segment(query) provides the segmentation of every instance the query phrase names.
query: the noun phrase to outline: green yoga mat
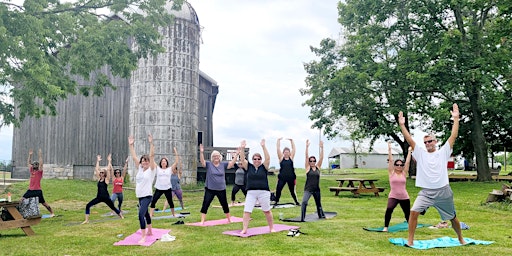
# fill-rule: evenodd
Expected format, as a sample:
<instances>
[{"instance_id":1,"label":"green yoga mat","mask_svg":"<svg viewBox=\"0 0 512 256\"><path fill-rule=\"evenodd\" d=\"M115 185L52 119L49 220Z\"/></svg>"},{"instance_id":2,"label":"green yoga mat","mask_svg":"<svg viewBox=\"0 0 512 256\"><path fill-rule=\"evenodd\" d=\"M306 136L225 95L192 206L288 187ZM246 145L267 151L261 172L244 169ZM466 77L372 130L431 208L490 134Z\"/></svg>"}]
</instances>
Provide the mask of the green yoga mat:
<instances>
[{"instance_id":1,"label":"green yoga mat","mask_svg":"<svg viewBox=\"0 0 512 256\"><path fill-rule=\"evenodd\" d=\"M403 223L401 223L391 226L388 227L388 232L391 233L402 231L407 231L408 229L408 224L405 220ZM362 229L369 231L379 232L383 232L383 227L373 228L369 228L365 227ZM417 228L426 227L430 226L432 225L426 224L417 224Z\"/></svg>"}]
</instances>

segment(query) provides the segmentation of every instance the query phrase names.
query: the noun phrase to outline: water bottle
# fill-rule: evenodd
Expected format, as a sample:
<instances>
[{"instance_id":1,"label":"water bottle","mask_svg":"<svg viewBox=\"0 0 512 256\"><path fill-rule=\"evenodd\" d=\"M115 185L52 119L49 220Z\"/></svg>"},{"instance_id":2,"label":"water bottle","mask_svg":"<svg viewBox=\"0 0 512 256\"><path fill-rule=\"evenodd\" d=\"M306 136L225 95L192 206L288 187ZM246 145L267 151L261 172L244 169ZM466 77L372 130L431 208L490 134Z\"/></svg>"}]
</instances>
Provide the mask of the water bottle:
<instances>
[{"instance_id":1,"label":"water bottle","mask_svg":"<svg viewBox=\"0 0 512 256\"><path fill-rule=\"evenodd\" d=\"M279 214L279 220L283 220L284 217L282 216L284 215L281 211Z\"/></svg>"}]
</instances>

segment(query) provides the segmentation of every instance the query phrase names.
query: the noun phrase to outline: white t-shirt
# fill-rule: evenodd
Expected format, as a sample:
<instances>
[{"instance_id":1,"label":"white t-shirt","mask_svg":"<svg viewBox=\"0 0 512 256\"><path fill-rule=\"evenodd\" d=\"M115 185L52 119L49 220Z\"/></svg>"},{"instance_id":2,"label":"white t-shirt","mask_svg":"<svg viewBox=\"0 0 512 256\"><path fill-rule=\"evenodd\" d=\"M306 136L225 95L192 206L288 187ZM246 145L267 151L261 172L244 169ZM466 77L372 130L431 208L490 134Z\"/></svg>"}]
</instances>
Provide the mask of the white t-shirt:
<instances>
[{"instance_id":1,"label":"white t-shirt","mask_svg":"<svg viewBox=\"0 0 512 256\"><path fill-rule=\"evenodd\" d=\"M143 169L141 165L139 165L139 168L135 178L136 182L136 188L135 190L137 199L138 198L140 198L153 195L152 194L152 186L154 179L156 171L156 169L154 169L148 168L145 172Z\"/></svg>"},{"instance_id":2,"label":"white t-shirt","mask_svg":"<svg viewBox=\"0 0 512 256\"><path fill-rule=\"evenodd\" d=\"M171 167L170 167L163 169L158 166L157 167L156 180L154 188L161 190L167 190L172 188L171 181L171 176L172 174Z\"/></svg>"},{"instance_id":3,"label":"white t-shirt","mask_svg":"<svg viewBox=\"0 0 512 256\"><path fill-rule=\"evenodd\" d=\"M412 154L416 161L417 165L416 181L415 183L417 187L432 189L440 188L445 186L449 184L447 164L450 158L452 152L452 148L450 147L449 143L445 143L440 149L434 152L430 153L425 149L420 147L416 147Z\"/></svg>"}]
</instances>

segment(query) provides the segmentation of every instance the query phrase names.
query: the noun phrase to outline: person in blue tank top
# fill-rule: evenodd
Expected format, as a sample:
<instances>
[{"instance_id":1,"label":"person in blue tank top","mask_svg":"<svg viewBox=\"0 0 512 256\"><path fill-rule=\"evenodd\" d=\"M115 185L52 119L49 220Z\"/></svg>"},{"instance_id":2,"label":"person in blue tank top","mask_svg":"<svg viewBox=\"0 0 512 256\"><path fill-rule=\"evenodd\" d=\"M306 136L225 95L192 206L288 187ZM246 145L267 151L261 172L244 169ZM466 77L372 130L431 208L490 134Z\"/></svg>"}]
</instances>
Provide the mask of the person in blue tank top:
<instances>
[{"instance_id":1,"label":"person in blue tank top","mask_svg":"<svg viewBox=\"0 0 512 256\"><path fill-rule=\"evenodd\" d=\"M297 198L296 189L296 178L295 169L293 164L293 160L295 155L295 145L294 140L290 138L286 139L289 140L291 144L291 150L287 146L281 151L280 143L283 138L277 138L277 153L280 166L276 190L276 197L274 205L278 205L281 195L281 193L285 185L287 185L291 195L296 205L300 205Z\"/></svg>"}]
</instances>

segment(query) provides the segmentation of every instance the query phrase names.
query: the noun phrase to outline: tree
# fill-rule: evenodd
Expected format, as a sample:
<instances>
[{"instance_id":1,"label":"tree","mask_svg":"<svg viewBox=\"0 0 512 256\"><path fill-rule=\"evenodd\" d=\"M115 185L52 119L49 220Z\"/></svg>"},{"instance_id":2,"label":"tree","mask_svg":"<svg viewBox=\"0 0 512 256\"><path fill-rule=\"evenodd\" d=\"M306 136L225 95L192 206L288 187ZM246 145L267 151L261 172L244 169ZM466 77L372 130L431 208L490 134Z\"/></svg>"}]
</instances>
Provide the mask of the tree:
<instances>
[{"instance_id":1,"label":"tree","mask_svg":"<svg viewBox=\"0 0 512 256\"><path fill-rule=\"evenodd\" d=\"M173 21L168 9L180 10L183 0L169 2L165 0L80 0L71 2L58 0L25 0L22 5L6 0L0 2L0 84L3 88L0 92L0 126L11 124L18 125L27 116L39 117L45 115L56 115L56 103L70 94L101 95L106 87L115 88L106 76L99 73L98 69L107 65L113 75L125 78L136 68L138 59L163 51L158 41L160 35L156 29L160 26L166 26ZM77 84L75 77L82 77L87 81L92 73L98 73L97 79L86 85Z\"/></svg>"},{"instance_id":2,"label":"tree","mask_svg":"<svg viewBox=\"0 0 512 256\"><path fill-rule=\"evenodd\" d=\"M512 33L512 1L472 1L466 0L414 1L348 0L339 4L339 20L345 34L340 46L333 39L324 39L318 48L311 49L321 59L304 64L307 72L306 87L300 93L311 96L304 104L311 107L311 116L315 127L325 127L326 132L336 133L332 122L343 117L361 122L360 129L374 139L380 136L390 137L399 143L406 155L408 145L400 138L396 123L398 111L402 110L406 115L406 127L417 126L437 132L441 138L447 138L450 132L449 111L451 104L458 103L463 115L461 119L461 132L456 144L455 153L470 147L476 155L479 180L491 180L487 159L488 152L487 140L510 140L509 129L510 121L502 121L509 116L510 103L500 104L499 100L511 92L510 84L512 63L512 43L509 38Z\"/></svg>"}]
</instances>

